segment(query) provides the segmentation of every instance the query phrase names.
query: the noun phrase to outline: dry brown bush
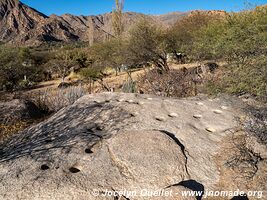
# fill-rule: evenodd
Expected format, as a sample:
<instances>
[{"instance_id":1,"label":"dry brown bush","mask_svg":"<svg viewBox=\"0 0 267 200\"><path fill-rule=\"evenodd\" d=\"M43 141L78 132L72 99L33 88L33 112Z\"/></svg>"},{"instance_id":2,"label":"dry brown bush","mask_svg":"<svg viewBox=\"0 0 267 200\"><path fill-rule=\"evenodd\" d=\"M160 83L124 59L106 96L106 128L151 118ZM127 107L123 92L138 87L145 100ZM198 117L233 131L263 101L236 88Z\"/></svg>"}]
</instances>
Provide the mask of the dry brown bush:
<instances>
[{"instance_id":1,"label":"dry brown bush","mask_svg":"<svg viewBox=\"0 0 267 200\"><path fill-rule=\"evenodd\" d=\"M62 108L72 104L77 100L88 93L88 88L85 86L79 85L81 86L71 86L66 88L48 89L47 89L43 91L39 91L35 93L28 94L28 95L23 98L25 98L35 103L38 108L43 112L46 114L54 113Z\"/></svg>"},{"instance_id":2,"label":"dry brown bush","mask_svg":"<svg viewBox=\"0 0 267 200\"><path fill-rule=\"evenodd\" d=\"M171 70L167 72L161 73L157 69L153 69L147 72L141 78L140 76L137 85L138 89L140 93L152 94L160 96L169 97L184 97L193 96L197 95L198 91L198 85L202 83L202 79L197 72L196 74L196 68L188 69L184 68L180 70Z\"/></svg>"}]
</instances>

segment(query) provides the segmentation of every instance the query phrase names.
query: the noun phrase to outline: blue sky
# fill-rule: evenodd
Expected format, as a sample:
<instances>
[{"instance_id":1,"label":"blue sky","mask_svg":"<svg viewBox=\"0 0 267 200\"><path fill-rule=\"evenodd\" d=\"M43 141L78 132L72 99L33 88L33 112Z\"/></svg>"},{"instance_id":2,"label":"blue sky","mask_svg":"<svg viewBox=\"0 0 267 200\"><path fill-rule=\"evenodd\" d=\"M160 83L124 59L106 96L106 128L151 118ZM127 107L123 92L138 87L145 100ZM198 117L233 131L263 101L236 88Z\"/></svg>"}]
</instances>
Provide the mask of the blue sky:
<instances>
[{"instance_id":1,"label":"blue sky","mask_svg":"<svg viewBox=\"0 0 267 200\"><path fill-rule=\"evenodd\" d=\"M147 14L162 14L175 11L188 11L198 9L207 10L214 9L218 10L237 11L241 10L247 7L248 4L257 5L267 4L267 0L207 0L125 0L125 11L132 11L139 12ZM22 0L22 2L40 11L47 15L55 14L59 15L67 13L78 15L93 15L105 13L111 11L114 6L114 0L44 0Z\"/></svg>"}]
</instances>

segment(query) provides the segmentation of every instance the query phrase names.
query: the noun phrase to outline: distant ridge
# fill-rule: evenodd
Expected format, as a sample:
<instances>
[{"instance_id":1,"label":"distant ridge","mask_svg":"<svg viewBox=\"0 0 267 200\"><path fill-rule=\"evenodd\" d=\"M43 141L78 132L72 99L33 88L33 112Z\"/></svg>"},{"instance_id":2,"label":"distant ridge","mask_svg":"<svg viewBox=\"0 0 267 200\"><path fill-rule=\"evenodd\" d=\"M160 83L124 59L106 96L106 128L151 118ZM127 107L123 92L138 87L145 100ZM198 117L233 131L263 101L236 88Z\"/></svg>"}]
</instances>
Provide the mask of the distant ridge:
<instances>
[{"instance_id":1,"label":"distant ridge","mask_svg":"<svg viewBox=\"0 0 267 200\"><path fill-rule=\"evenodd\" d=\"M105 40L113 35L112 26L112 17L110 13L94 16L77 16L69 14L65 14L60 16L54 15L48 16L28 6L17 0L0 0L0 41L10 43L21 45L38 45L47 42L70 42L81 41L93 43L93 42ZM173 12L167 14L155 16L149 16L155 19L156 22L161 23L167 26L174 24L178 20L190 14L190 12ZM140 18L143 14L132 12L124 13L124 19L125 29L128 30L131 25Z\"/></svg>"}]
</instances>

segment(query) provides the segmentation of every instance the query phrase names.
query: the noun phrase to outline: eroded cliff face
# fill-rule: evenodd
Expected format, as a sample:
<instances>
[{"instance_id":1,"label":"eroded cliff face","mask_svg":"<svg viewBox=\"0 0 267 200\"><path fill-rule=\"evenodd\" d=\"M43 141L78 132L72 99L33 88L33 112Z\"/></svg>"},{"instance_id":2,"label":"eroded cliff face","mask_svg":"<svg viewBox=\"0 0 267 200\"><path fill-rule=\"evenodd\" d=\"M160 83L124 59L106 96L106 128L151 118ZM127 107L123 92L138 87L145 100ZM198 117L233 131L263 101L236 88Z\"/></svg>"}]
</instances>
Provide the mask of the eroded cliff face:
<instances>
[{"instance_id":1,"label":"eroded cliff face","mask_svg":"<svg viewBox=\"0 0 267 200\"><path fill-rule=\"evenodd\" d=\"M59 199L91 200L100 199L129 199L133 200L148 199L166 199L170 200L191 199L202 199L198 197L181 197L181 191L234 191L238 190L246 192L251 191L266 191L266 161L267 155L266 146L262 145L251 135L245 132L241 123L246 116L242 109L242 102L231 97L211 99L204 97L198 97L186 99L175 99L133 94L104 93L84 96L72 105L64 108L47 120L20 133L1 145L0 154L0 199L50 199L54 200ZM145 189L151 191L165 190L166 192L172 191L174 196L159 197L132 196L110 197L102 195L105 191L135 191L139 192Z\"/></svg>"},{"instance_id":2,"label":"eroded cliff face","mask_svg":"<svg viewBox=\"0 0 267 200\"><path fill-rule=\"evenodd\" d=\"M47 17L44 15L33 9L26 6L18 1L12 0L1 0L0 5L0 28L1 26L0 33L0 40L4 41L8 41L12 39L15 39L15 41L20 42L27 40L28 33L33 29L37 28L37 25L44 22Z\"/></svg>"}]
</instances>

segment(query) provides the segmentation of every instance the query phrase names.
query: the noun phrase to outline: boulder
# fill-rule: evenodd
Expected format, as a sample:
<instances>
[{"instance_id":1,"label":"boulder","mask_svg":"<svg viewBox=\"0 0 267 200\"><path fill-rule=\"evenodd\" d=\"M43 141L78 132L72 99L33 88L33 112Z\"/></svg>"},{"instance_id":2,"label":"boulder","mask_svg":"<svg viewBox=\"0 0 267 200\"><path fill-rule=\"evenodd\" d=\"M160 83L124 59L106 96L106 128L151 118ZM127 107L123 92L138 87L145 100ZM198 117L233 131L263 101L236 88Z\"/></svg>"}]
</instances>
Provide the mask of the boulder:
<instances>
[{"instance_id":1,"label":"boulder","mask_svg":"<svg viewBox=\"0 0 267 200\"><path fill-rule=\"evenodd\" d=\"M0 124L11 124L21 121L27 120L34 119L38 118L42 116L42 114L38 107L32 102L24 100L14 99L14 100L6 102L0 102Z\"/></svg>"},{"instance_id":2,"label":"boulder","mask_svg":"<svg viewBox=\"0 0 267 200\"><path fill-rule=\"evenodd\" d=\"M202 192L214 190L242 190L246 193L251 190L266 190L266 146L259 144L255 138L242 130L242 125L239 119L243 119L245 115L239 100L226 97L211 99L207 97L201 97L182 99L174 99L135 94L101 93L82 97L72 105L62 109L47 120L31 127L2 144L0 152L0 199L25 199L29 200L42 199L64 199L83 200L128 199L132 200L155 199L179 200L186 199L201 199L201 196L184 196L185 192ZM239 157L243 151L248 151L247 157Z\"/></svg>"}]
</instances>

